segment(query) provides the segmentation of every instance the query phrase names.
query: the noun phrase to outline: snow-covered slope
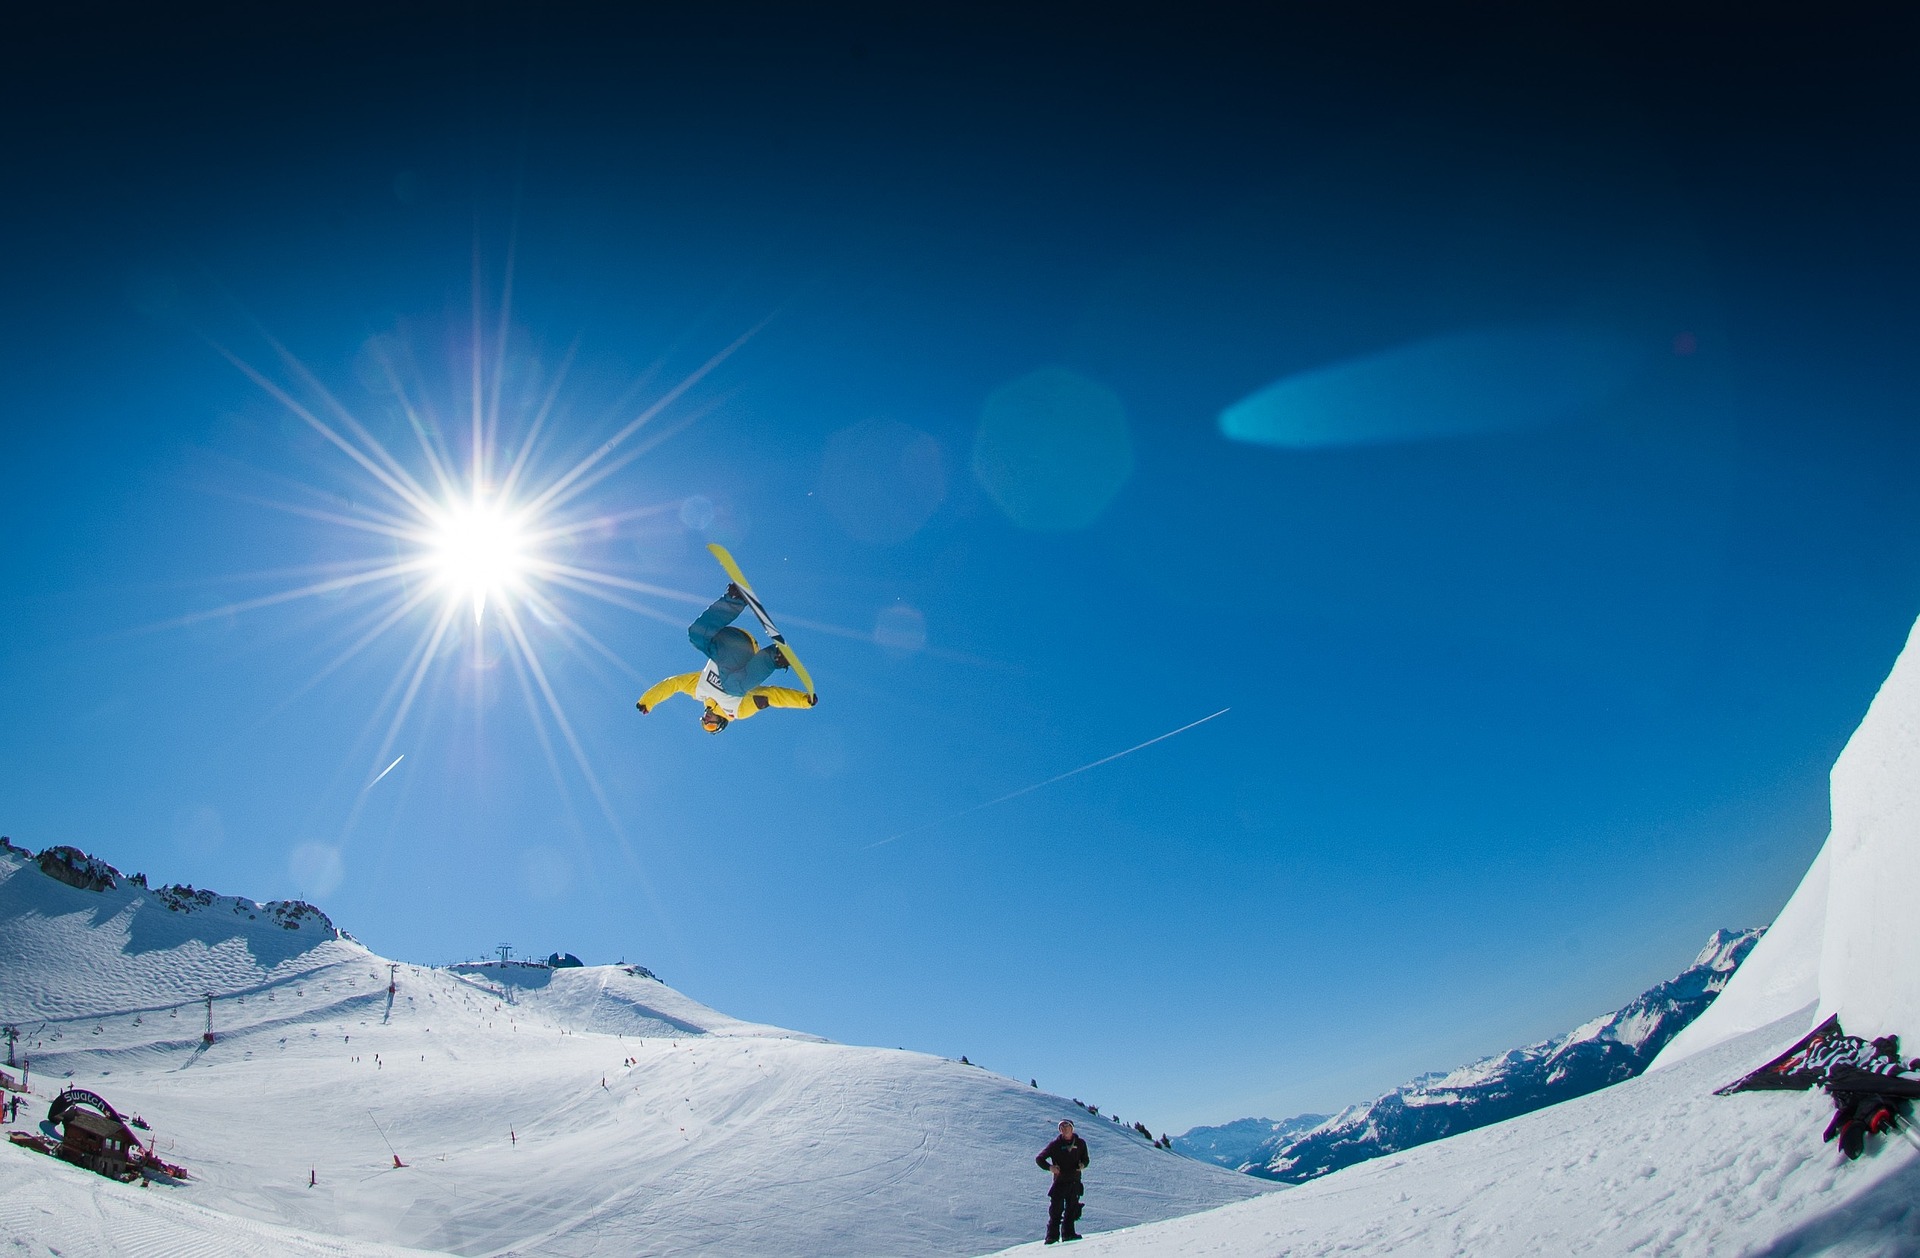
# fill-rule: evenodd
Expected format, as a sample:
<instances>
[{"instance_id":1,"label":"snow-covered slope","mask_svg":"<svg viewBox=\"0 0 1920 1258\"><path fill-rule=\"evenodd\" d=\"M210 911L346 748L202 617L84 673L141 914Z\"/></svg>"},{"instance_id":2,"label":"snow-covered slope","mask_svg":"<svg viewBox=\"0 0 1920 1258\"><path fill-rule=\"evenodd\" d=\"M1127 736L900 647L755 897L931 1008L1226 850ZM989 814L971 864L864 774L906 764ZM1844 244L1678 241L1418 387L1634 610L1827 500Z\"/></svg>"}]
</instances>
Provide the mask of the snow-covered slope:
<instances>
[{"instance_id":1,"label":"snow-covered slope","mask_svg":"<svg viewBox=\"0 0 1920 1258\"><path fill-rule=\"evenodd\" d=\"M1785 909L1709 1010L1674 1039L1646 1074L1579 1099L1344 1170L1285 1193L1092 1239L1078 1250L1087 1255L1436 1255L1639 1254L1719 1256L1853 1255L1900 1258L1920 1253L1920 1150L1904 1136L1872 1137L1859 1161L1848 1161L1820 1135L1834 1108L1824 1092L1762 1091L1716 1097L1713 1090L1772 1058L1832 1012L1855 1034L1905 1033L1910 1047L1920 1036L1920 933L1906 904L1920 872L1920 625L1833 771L1833 832Z\"/></svg>"},{"instance_id":2,"label":"snow-covered slope","mask_svg":"<svg viewBox=\"0 0 1920 1258\"><path fill-rule=\"evenodd\" d=\"M1654 1065L1656 1070L1805 1006L1814 1006L1807 1025L1837 1012L1846 1031L1869 1038L1892 1032L1920 1038L1920 930L1914 929L1916 888L1920 888L1920 627L1917 623L1902 653L1832 770L1832 827L1828 839L1772 931L1710 1011L1671 1044Z\"/></svg>"},{"instance_id":3,"label":"snow-covered slope","mask_svg":"<svg viewBox=\"0 0 1920 1258\"><path fill-rule=\"evenodd\" d=\"M136 1190L98 1179L57 1161L0 1145L0 1250L13 1258L76 1258L83 1255L123 1254L149 1258L420 1258L424 1251L397 1248L359 1240L345 1240L246 1219L202 1206L180 1193Z\"/></svg>"},{"instance_id":4,"label":"snow-covered slope","mask_svg":"<svg viewBox=\"0 0 1920 1258\"><path fill-rule=\"evenodd\" d=\"M744 1022L700 1004L658 980L645 967L620 965L551 969L543 965L509 961L464 963L452 966L448 972L520 1009L522 1017L540 1017L574 1031L594 1031L609 1035L672 1038L703 1034L765 1036L825 1043L818 1037L761 1024Z\"/></svg>"},{"instance_id":5,"label":"snow-covered slope","mask_svg":"<svg viewBox=\"0 0 1920 1258\"><path fill-rule=\"evenodd\" d=\"M1711 1089L1776 1053L1803 1033L1806 1013L1710 1048L1681 1064L1532 1114L1357 1166L1261 1199L1093 1238L1076 1247L1076 1256L1287 1258L1390 1254L1397 1258L1533 1258L1543 1255L1659 1255L1663 1258L1785 1258L1789 1255L1909 1256L1920 1252L1920 1153L1901 1140L1876 1141L1858 1162L1845 1162L1819 1135L1832 1107L1821 1093L1777 1092L1715 1097Z\"/></svg>"},{"instance_id":6,"label":"snow-covered slope","mask_svg":"<svg viewBox=\"0 0 1920 1258\"><path fill-rule=\"evenodd\" d=\"M18 1125L37 1126L60 1083L86 1086L150 1122L161 1154L192 1172L184 1186L126 1187L22 1149L0 1145L0 1237L14 1253L374 1254L381 1244L464 1254L974 1254L1038 1232L1047 1178L1030 1161L1061 1116L1081 1119L1101 1176L1102 1198L1086 1222L1096 1229L1162 1218L1254 1195L1258 1183L1178 1156L1028 1085L928 1055L842 1045L721 1015L633 967L435 969L391 964L336 930L317 909L148 887L74 853L50 873L17 849L0 850L0 1020L19 1026L37 1100ZM213 993L214 1039L204 1042L207 993Z\"/></svg>"},{"instance_id":7,"label":"snow-covered slope","mask_svg":"<svg viewBox=\"0 0 1920 1258\"><path fill-rule=\"evenodd\" d=\"M1287 1183L1303 1183L1348 1166L1524 1114L1595 1091L1639 1074L1672 1037L1712 1004L1762 931L1717 931L1687 970L1641 994L1617 1011L1595 1018L1563 1036L1499 1054L1451 1071L1426 1075L1305 1129L1277 1132L1252 1149L1235 1168Z\"/></svg>"}]
</instances>

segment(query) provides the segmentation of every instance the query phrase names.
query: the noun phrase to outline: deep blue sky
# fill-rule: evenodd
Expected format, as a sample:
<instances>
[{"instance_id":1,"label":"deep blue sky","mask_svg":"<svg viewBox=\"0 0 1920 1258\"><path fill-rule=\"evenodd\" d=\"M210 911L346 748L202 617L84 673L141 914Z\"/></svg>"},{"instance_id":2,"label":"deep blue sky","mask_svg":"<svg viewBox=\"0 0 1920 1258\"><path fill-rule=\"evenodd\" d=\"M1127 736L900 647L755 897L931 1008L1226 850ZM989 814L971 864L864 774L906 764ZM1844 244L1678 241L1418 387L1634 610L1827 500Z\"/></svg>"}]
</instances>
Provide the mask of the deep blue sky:
<instances>
[{"instance_id":1,"label":"deep blue sky","mask_svg":"<svg viewBox=\"0 0 1920 1258\"><path fill-rule=\"evenodd\" d=\"M1911 22L1868 7L1805 30L1727 9L1431 15L1128 8L1026 15L725 7L620 16L468 5L376 17L333 5L296 25L239 7L126 27L102 12L24 28L3 93L9 192L0 201L0 831L31 847L74 842L128 870L262 898L308 894L374 949L426 962L515 947L639 961L718 1008L839 1038L969 1057L1160 1128L1340 1106L1408 1077L1568 1028L1680 969L1714 928L1768 921L1824 838L1826 772L1920 611L1920 481ZM563 604L644 681L538 631L542 659L614 814L611 824L562 744L551 772L491 618L433 669L393 749L407 760L370 790L385 695L434 603L316 682L379 602L337 595L163 626L299 583L251 574L379 556L385 542L268 504L364 511L379 491L213 348L288 379L265 337L276 337L403 459L418 449L369 369L369 343L403 350L409 387L449 420L466 406L475 256L489 339L514 265L501 423L511 438L577 341L540 466L558 472L742 332L767 325L646 432L688 425L590 493L575 514L662 510L583 539L573 560L705 598L723 584L701 544L726 541L778 613L857 632L794 629L824 698L708 739L683 699L644 719L631 706L645 680L691 668L683 602L649 599L666 622L563 593ZM1035 373L1124 416L1130 463L1094 451L1008 508L975 473L975 447ZM1333 368L1368 382L1352 411L1252 443L1222 435L1223 410ZM1111 765L874 849L866 846L1128 747L1228 705L1231 714ZM1538 374L1540 337L1600 337L1629 365Z\"/></svg>"}]
</instances>

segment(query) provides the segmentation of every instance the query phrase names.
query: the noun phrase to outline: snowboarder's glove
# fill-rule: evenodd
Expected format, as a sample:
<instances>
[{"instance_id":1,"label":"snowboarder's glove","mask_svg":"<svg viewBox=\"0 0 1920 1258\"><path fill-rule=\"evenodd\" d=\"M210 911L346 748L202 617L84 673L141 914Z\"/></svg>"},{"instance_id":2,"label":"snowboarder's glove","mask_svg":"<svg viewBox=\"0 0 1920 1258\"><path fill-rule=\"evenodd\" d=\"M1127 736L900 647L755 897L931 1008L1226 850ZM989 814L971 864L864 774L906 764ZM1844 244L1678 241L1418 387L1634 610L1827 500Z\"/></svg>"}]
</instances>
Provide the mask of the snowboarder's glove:
<instances>
[{"instance_id":1,"label":"snowboarder's glove","mask_svg":"<svg viewBox=\"0 0 1920 1258\"><path fill-rule=\"evenodd\" d=\"M809 707L814 707L817 703L817 694L809 694L807 697Z\"/></svg>"},{"instance_id":2,"label":"snowboarder's glove","mask_svg":"<svg viewBox=\"0 0 1920 1258\"><path fill-rule=\"evenodd\" d=\"M649 709L644 702L637 701L636 706L640 714L644 715L648 713Z\"/></svg>"}]
</instances>

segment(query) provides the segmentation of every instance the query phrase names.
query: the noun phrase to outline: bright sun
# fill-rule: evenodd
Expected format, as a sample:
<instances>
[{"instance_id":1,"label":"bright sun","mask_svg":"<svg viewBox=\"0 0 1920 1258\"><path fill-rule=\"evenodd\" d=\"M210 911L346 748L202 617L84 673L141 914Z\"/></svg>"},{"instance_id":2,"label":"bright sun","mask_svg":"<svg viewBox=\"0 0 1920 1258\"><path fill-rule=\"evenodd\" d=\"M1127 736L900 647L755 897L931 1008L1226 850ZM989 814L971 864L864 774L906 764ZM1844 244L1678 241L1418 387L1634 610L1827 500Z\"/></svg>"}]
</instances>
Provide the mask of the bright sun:
<instances>
[{"instance_id":1,"label":"bright sun","mask_svg":"<svg viewBox=\"0 0 1920 1258\"><path fill-rule=\"evenodd\" d=\"M472 603L476 620L480 619L488 599L509 593L519 586L532 561L526 527L514 511L476 495L471 501L453 503L435 515L427 541L432 566L441 584L453 598Z\"/></svg>"},{"instance_id":2,"label":"bright sun","mask_svg":"<svg viewBox=\"0 0 1920 1258\"><path fill-rule=\"evenodd\" d=\"M704 604L705 599L600 569L581 545L619 536L622 524L672 509L672 502L605 511L584 496L653 447L631 439L707 377L759 330L749 330L671 387L569 466L544 467L542 437L559 395L572 354L552 373L544 402L524 414L502 396L508 322L502 309L498 345L485 345L476 313L467 405L471 429L462 450L459 427L442 428L427 400L433 392L400 370L410 356L379 338L368 343L368 365L419 443L420 463L411 469L282 345L269 341L298 384L289 389L232 351L219 352L366 476L347 496L314 488L321 500L268 504L381 540L362 557L293 570L317 579L192 614L170 623L183 625L312 597L357 593L356 609L367 605L355 639L320 671L323 678L406 622L418 635L381 703L392 712L373 760L385 766L427 680L453 654L442 645L469 644L475 668L495 659L510 660L531 719L563 791L548 729L564 742L611 827L622 834L622 821L608 800L566 713L544 657L586 648L638 681L646 680L566 609L564 595L575 594L679 625L684 617L631 596ZM512 441L501 440L501 410L519 430ZM474 631L459 632L460 613L471 606ZM432 613L415 616L428 602L440 603Z\"/></svg>"}]
</instances>

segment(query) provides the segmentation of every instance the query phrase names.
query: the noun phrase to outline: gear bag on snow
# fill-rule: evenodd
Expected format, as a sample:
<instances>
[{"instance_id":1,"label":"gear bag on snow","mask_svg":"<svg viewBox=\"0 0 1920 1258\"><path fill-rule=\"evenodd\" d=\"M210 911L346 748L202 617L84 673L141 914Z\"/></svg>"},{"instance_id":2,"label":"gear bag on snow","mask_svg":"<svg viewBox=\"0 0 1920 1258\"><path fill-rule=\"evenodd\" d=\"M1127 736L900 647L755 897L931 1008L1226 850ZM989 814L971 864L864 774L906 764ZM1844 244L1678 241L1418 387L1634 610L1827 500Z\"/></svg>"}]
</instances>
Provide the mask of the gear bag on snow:
<instances>
[{"instance_id":1,"label":"gear bag on snow","mask_svg":"<svg viewBox=\"0 0 1920 1258\"><path fill-rule=\"evenodd\" d=\"M1920 1076L1905 1071L1899 1058L1897 1037L1888 1036L1872 1041L1845 1034L1835 1014L1777 1057L1742 1078L1715 1091L1718 1096L1744 1091L1824 1089L1833 1099L1836 1110L1823 1135L1823 1141L1837 1141L1841 1153L1850 1160L1860 1157L1867 1135L1876 1135L1906 1124L1911 1099L1920 1098Z\"/></svg>"}]
</instances>

